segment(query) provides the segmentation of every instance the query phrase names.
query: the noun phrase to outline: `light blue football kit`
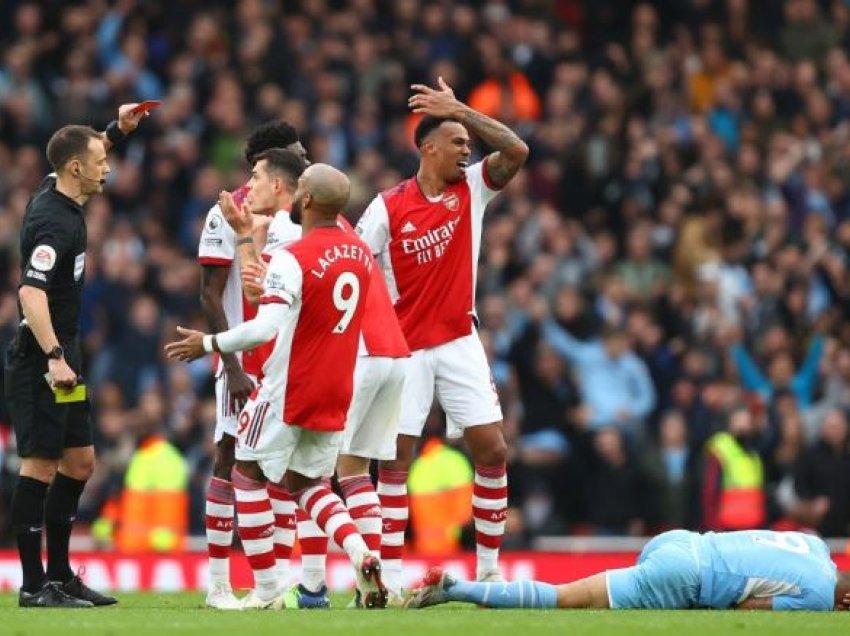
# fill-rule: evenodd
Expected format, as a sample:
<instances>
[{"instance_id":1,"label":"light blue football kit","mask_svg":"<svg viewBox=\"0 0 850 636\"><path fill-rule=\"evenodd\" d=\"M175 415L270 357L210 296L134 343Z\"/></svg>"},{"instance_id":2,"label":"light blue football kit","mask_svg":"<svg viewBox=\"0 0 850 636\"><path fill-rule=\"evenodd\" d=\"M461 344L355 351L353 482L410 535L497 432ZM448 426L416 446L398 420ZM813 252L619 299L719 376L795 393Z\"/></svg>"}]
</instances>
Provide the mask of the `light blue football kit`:
<instances>
[{"instance_id":1,"label":"light blue football kit","mask_svg":"<svg viewBox=\"0 0 850 636\"><path fill-rule=\"evenodd\" d=\"M796 532L750 531L700 534L676 529L658 536L647 544L641 553L636 566L607 572L607 583L610 606L615 609L638 609L731 608L748 598L772 598L773 610L833 610L837 571L825 543L817 537Z\"/></svg>"}]
</instances>

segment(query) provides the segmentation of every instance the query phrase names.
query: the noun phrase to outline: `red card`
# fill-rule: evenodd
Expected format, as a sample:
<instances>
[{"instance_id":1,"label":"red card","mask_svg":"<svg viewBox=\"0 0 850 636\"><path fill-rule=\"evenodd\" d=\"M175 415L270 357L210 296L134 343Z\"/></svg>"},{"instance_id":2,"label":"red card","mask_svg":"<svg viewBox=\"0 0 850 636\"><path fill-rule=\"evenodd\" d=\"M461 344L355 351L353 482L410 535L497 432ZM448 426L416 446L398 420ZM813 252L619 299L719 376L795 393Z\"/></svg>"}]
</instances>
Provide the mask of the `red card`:
<instances>
[{"instance_id":1,"label":"red card","mask_svg":"<svg viewBox=\"0 0 850 636\"><path fill-rule=\"evenodd\" d=\"M147 100L140 103L130 111L134 114L143 113L148 112L160 106L161 106L162 102L158 100Z\"/></svg>"}]
</instances>

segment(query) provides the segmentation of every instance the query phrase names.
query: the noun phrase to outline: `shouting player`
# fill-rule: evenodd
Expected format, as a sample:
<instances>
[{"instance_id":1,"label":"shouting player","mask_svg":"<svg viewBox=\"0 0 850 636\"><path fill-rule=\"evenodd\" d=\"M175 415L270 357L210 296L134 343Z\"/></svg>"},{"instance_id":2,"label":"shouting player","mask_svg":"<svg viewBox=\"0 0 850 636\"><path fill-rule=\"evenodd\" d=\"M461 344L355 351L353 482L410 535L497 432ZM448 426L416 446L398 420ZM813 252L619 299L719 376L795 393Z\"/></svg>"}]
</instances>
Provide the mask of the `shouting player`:
<instances>
[{"instance_id":1,"label":"shouting player","mask_svg":"<svg viewBox=\"0 0 850 636\"><path fill-rule=\"evenodd\" d=\"M495 608L536 608L687 609L694 608L828 611L850 609L850 574L837 572L826 545L821 539L804 533L757 530L703 535L682 530L674 530L655 537L645 546L634 567L607 571L572 583L557 586L539 582L483 583L458 581L439 568L431 568L422 585L406 602L409 608L422 608L451 601L462 601Z\"/></svg>"},{"instance_id":2,"label":"shouting player","mask_svg":"<svg viewBox=\"0 0 850 636\"><path fill-rule=\"evenodd\" d=\"M403 394L396 459L380 464L378 491L383 506L384 524L381 552L387 584L394 593L400 592L402 550L408 515L406 479L416 446L435 394L448 417L448 436L465 438L475 465L473 509L477 548L477 579L502 580L498 567L498 555L505 524L507 502L506 453L501 410L484 351L475 326L474 291L485 207L522 167L529 153L527 145L509 128L459 102L441 77L439 90L416 84L409 105L416 112L425 115L415 130L415 142L422 156L417 175L378 195L363 214L356 229L388 270L387 281L396 300L395 308L412 355ZM481 161L470 166L470 131L495 150Z\"/></svg>"},{"instance_id":3,"label":"shouting player","mask_svg":"<svg viewBox=\"0 0 850 636\"><path fill-rule=\"evenodd\" d=\"M254 575L255 586L242 602L245 609L281 608L284 597L276 575L273 547L274 517L265 482L284 482L287 488L319 526L345 550L354 565L360 591L366 607L385 607L388 593L382 582L380 561L371 554L341 501L320 479L335 466L346 415L350 405L361 324L374 261L364 243L338 227L336 217L348 199L350 185L345 175L328 165L311 165L299 180L292 213L293 220L302 222L304 238L272 256L265 282L265 291L256 317L224 333L209 335L180 328L184 340L166 345L168 357L188 361L210 352L231 352L252 348L275 337L275 345L263 368L264 375L239 417L235 467L231 475L236 497L239 534Z\"/></svg>"},{"instance_id":4,"label":"shouting player","mask_svg":"<svg viewBox=\"0 0 850 636\"><path fill-rule=\"evenodd\" d=\"M234 462L234 450L237 415L253 390L263 363L260 351L249 351L241 354L224 354L215 361L217 415L214 439L216 446L213 474L206 497L206 520L210 578L206 606L222 609L237 609L241 606L231 591L229 564L233 534L234 508L234 492L229 478ZM226 222L218 203L208 212L199 245L199 261L202 266L201 289L201 305L211 331L224 331L253 317L256 311L243 297L236 242L242 240ZM245 151L246 162L253 166L259 154L273 148L285 148L303 158L307 155L295 129L286 122L269 122L256 128L248 138ZM241 203L251 190L248 183L231 193L234 200ZM279 533L289 533L289 516L280 515ZM258 242L266 231L262 226L256 233Z\"/></svg>"}]
</instances>

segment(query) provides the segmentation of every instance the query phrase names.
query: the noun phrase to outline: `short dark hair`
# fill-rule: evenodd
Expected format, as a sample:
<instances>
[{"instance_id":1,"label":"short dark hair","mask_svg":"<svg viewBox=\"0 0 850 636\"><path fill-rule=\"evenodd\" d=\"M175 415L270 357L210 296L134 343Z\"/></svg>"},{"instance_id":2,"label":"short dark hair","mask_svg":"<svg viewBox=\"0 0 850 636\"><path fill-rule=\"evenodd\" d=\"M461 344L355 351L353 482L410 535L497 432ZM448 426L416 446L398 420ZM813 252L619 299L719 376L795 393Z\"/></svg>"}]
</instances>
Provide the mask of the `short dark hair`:
<instances>
[{"instance_id":1,"label":"short dark hair","mask_svg":"<svg viewBox=\"0 0 850 636\"><path fill-rule=\"evenodd\" d=\"M284 177L293 191L295 190L299 178L306 168L307 164L304 159L293 152L282 148L272 148L261 152L255 156L255 164L262 160L266 160L266 166L268 170Z\"/></svg>"},{"instance_id":2,"label":"short dark hair","mask_svg":"<svg viewBox=\"0 0 850 636\"><path fill-rule=\"evenodd\" d=\"M300 141L297 130L290 124L284 121L271 121L263 124L254 129L246 142L245 155L246 160L251 166L255 163L259 154L264 151L274 148L284 148Z\"/></svg>"},{"instance_id":3,"label":"short dark hair","mask_svg":"<svg viewBox=\"0 0 850 636\"><path fill-rule=\"evenodd\" d=\"M68 125L59 129L52 135L47 144L46 153L47 158L54 171L62 170L70 160L84 156L88 151L89 144L91 139L102 139L101 135L90 126L80 125Z\"/></svg>"},{"instance_id":4,"label":"short dark hair","mask_svg":"<svg viewBox=\"0 0 850 636\"><path fill-rule=\"evenodd\" d=\"M431 132L439 128L444 122L455 122L460 123L457 119L446 117L438 117L427 115L420 120L415 129L414 136L414 140L416 147L421 149L425 139Z\"/></svg>"}]
</instances>

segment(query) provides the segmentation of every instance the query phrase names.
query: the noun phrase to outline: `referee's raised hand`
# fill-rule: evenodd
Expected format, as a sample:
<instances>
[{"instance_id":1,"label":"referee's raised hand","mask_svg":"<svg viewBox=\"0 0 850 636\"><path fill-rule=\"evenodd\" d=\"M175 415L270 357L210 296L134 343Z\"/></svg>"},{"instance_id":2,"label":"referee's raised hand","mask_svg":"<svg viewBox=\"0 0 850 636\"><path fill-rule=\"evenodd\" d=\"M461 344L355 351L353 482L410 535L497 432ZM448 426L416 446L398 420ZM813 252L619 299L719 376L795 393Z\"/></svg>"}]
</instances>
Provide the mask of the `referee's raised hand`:
<instances>
[{"instance_id":1,"label":"referee's raised hand","mask_svg":"<svg viewBox=\"0 0 850 636\"><path fill-rule=\"evenodd\" d=\"M149 111L144 111L134 112L134 109L140 104L136 103L128 103L120 106L118 112L118 126L122 133L126 135L135 130L138 126L141 120L149 115Z\"/></svg>"}]
</instances>

